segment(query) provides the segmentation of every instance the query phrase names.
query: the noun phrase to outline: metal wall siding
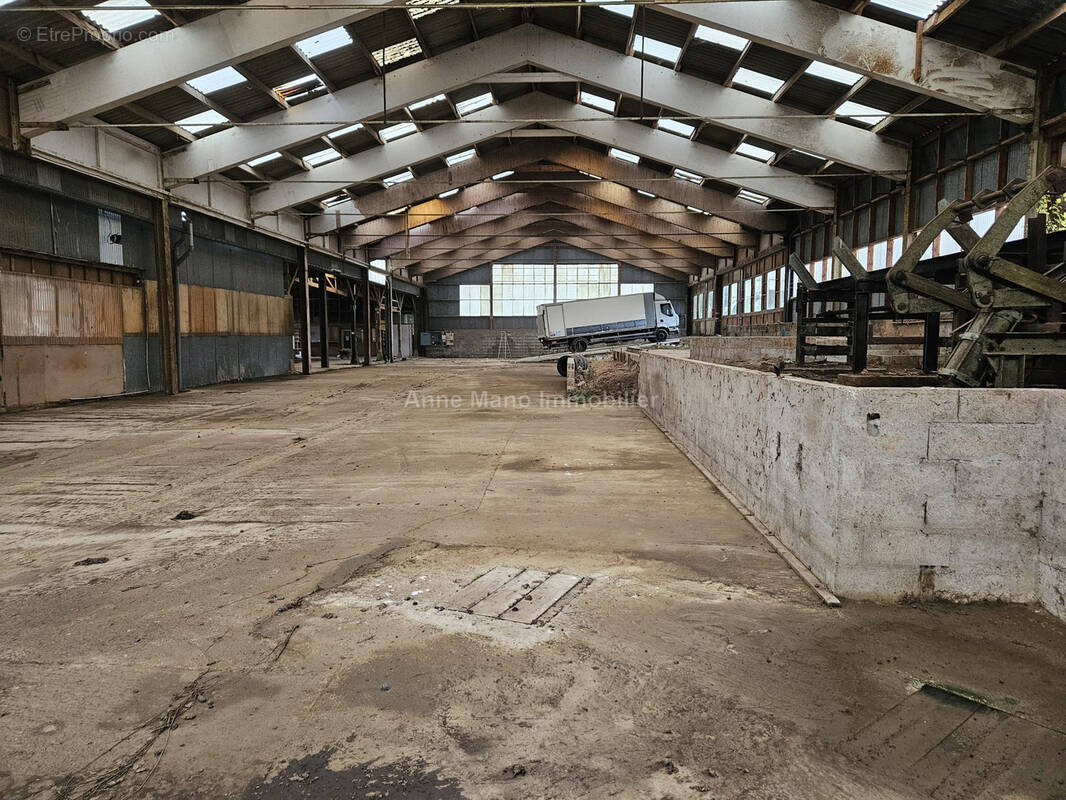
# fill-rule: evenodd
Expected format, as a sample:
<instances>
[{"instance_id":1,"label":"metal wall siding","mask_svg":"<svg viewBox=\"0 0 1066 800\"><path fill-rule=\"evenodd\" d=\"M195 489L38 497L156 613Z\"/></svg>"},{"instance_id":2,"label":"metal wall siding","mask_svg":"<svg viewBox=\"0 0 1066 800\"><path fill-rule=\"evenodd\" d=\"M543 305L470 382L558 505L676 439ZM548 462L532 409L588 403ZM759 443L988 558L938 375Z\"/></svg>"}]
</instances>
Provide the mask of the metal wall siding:
<instances>
[{"instance_id":1,"label":"metal wall siding","mask_svg":"<svg viewBox=\"0 0 1066 800\"><path fill-rule=\"evenodd\" d=\"M122 286L72 281L22 273L0 273L0 312L3 322L4 343L13 344L62 343L80 342L89 343L117 343L121 341L123 326Z\"/></svg>"},{"instance_id":2,"label":"metal wall siding","mask_svg":"<svg viewBox=\"0 0 1066 800\"><path fill-rule=\"evenodd\" d=\"M6 152L0 154L0 175L15 183L52 191L72 200L106 207L112 210L135 216L149 222L152 218L154 201L144 195L94 179L71 170L31 159L16 153Z\"/></svg>"},{"instance_id":3,"label":"metal wall siding","mask_svg":"<svg viewBox=\"0 0 1066 800\"><path fill-rule=\"evenodd\" d=\"M4 220L0 227L0 245L20 250L47 253L51 252L53 246L50 209L47 196L36 192L27 192L12 184L0 181L0 205L4 210Z\"/></svg>"},{"instance_id":4,"label":"metal wall siding","mask_svg":"<svg viewBox=\"0 0 1066 800\"><path fill-rule=\"evenodd\" d=\"M289 335L249 335L245 336L187 336L182 338L182 375L181 382L183 387L199 386L234 380L243 380L287 374L291 371L292 341Z\"/></svg>"}]
</instances>

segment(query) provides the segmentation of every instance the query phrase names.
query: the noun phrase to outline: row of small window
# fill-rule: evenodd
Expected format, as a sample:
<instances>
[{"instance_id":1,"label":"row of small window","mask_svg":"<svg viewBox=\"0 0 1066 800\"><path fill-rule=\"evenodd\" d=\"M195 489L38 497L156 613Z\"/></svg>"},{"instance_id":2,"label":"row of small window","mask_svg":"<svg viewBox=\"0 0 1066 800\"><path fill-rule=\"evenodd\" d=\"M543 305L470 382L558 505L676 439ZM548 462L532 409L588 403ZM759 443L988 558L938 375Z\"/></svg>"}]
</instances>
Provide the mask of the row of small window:
<instances>
[{"instance_id":1,"label":"row of small window","mask_svg":"<svg viewBox=\"0 0 1066 800\"><path fill-rule=\"evenodd\" d=\"M495 282L491 285L460 285L459 312L461 316L501 316L536 316L536 306L551 302L653 292L655 286L650 283L627 283L623 284L603 282L589 283L564 282L560 281L555 287L552 283L519 284Z\"/></svg>"},{"instance_id":2,"label":"row of small window","mask_svg":"<svg viewBox=\"0 0 1066 800\"><path fill-rule=\"evenodd\" d=\"M871 271L886 269L898 260L904 249L902 235L889 239L853 249L854 254L862 266ZM942 232L922 255L922 260L936 257L953 255L961 252L961 248L947 232ZM819 282L841 277L840 267L834 268L834 259L830 257L810 261L807 266L813 277ZM996 219L997 209L988 209L974 215L969 225L979 237L986 234ZM1016 241L1025 237L1025 223L1024 218L1017 223L1008 236L1007 241Z\"/></svg>"},{"instance_id":3,"label":"row of small window","mask_svg":"<svg viewBox=\"0 0 1066 800\"><path fill-rule=\"evenodd\" d=\"M618 263L605 263L601 264L494 264L492 268L492 284L509 283L526 284L551 282L556 279L561 283L618 283Z\"/></svg>"},{"instance_id":4,"label":"row of small window","mask_svg":"<svg viewBox=\"0 0 1066 800\"><path fill-rule=\"evenodd\" d=\"M741 313L747 314L773 310L784 307L786 300L788 269L782 267L768 273L728 284L723 289L722 305L724 310L721 316L729 316ZM793 295L799 279L793 276Z\"/></svg>"}]
</instances>

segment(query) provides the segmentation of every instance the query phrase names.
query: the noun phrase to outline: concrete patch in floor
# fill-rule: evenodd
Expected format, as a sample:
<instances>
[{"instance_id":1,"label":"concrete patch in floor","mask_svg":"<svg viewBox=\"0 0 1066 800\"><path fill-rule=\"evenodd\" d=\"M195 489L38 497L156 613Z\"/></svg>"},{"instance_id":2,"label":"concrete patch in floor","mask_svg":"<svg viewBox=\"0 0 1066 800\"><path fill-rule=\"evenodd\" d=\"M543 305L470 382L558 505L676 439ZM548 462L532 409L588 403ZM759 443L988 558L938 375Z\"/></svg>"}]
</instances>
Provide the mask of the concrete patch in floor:
<instances>
[{"instance_id":1,"label":"concrete patch in floor","mask_svg":"<svg viewBox=\"0 0 1066 800\"><path fill-rule=\"evenodd\" d=\"M590 583L590 579L559 573L503 566L498 566L476 578L458 591L445 607L451 610L530 625L543 625L580 591Z\"/></svg>"}]
</instances>

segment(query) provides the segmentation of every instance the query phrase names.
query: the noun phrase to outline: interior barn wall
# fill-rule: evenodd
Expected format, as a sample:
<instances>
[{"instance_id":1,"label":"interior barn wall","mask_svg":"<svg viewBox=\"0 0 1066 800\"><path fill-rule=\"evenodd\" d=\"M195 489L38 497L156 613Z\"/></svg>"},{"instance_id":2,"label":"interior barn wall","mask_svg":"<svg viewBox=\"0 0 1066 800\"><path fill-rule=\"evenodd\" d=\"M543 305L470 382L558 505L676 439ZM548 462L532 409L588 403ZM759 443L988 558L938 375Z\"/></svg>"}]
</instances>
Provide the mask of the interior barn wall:
<instances>
[{"instance_id":1,"label":"interior barn wall","mask_svg":"<svg viewBox=\"0 0 1066 800\"><path fill-rule=\"evenodd\" d=\"M159 332L154 198L45 162L4 151L0 156L0 271L6 271L0 320L0 371L3 406L8 408L89 396L159 390L163 386ZM285 263L297 261L298 247L241 226L190 212L195 226L195 248L178 269L182 386L186 386L288 373L291 368L292 313L285 285ZM173 208L171 238L177 244L183 235L180 209ZM115 323L101 334L101 319Z\"/></svg>"},{"instance_id":2,"label":"interior barn wall","mask_svg":"<svg viewBox=\"0 0 1066 800\"><path fill-rule=\"evenodd\" d=\"M459 285L490 285L492 278L492 264L488 263L424 285L424 295L427 306L427 331L453 331L455 343L451 346L436 346L425 348L425 355L435 357L498 357L501 353L501 337L506 334L507 354L511 357L540 355L547 352L537 338L536 317L476 317L459 315ZM685 331L687 286L686 282L669 280L662 275L624 263L619 265L620 283L653 283L656 292L672 302L681 317L681 329ZM494 263L535 264L600 263L606 260L597 254L576 247L547 245L530 249L499 260Z\"/></svg>"},{"instance_id":3,"label":"interior barn wall","mask_svg":"<svg viewBox=\"0 0 1066 800\"><path fill-rule=\"evenodd\" d=\"M193 248L178 266L181 384L183 388L222 382L286 374L291 372L293 319L291 298L287 292L285 263L295 263L299 256L295 247L255 232L205 216L185 212L193 227ZM180 209L172 208L171 239L178 245L186 234Z\"/></svg>"},{"instance_id":4,"label":"interior barn wall","mask_svg":"<svg viewBox=\"0 0 1066 800\"><path fill-rule=\"evenodd\" d=\"M1066 398L1060 391L1036 389L901 389L848 387L644 352L640 357L639 392L650 416L732 491L834 591L847 597L892 600L915 594L961 600L997 599L1024 602L1040 600L1057 615L1066 619Z\"/></svg>"},{"instance_id":5,"label":"interior barn wall","mask_svg":"<svg viewBox=\"0 0 1066 800\"><path fill-rule=\"evenodd\" d=\"M147 287L154 287L156 275L154 229L151 221L152 202L136 193L9 152L0 153L0 268L2 275L0 314L3 405L9 408L97 395L139 391L160 386L158 324L145 334L143 306ZM109 223L122 233L120 243L108 242Z\"/></svg>"}]
</instances>

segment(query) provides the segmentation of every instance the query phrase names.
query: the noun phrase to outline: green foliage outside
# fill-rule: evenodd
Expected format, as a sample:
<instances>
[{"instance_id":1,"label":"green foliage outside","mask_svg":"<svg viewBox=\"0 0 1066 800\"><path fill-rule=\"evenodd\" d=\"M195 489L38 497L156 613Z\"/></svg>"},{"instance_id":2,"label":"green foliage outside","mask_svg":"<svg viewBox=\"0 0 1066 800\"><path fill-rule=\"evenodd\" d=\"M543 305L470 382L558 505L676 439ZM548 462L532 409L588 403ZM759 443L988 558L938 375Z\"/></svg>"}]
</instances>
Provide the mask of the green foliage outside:
<instances>
[{"instance_id":1,"label":"green foliage outside","mask_svg":"<svg viewBox=\"0 0 1066 800\"><path fill-rule=\"evenodd\" d=\"M1047 233L1054 233L1066 230L1066 195L1057 197L1050 194L1042 198L1039 204L1038 209L1039 213L1044 213L1047 217Z\"/></svg>"}]
</instances>

